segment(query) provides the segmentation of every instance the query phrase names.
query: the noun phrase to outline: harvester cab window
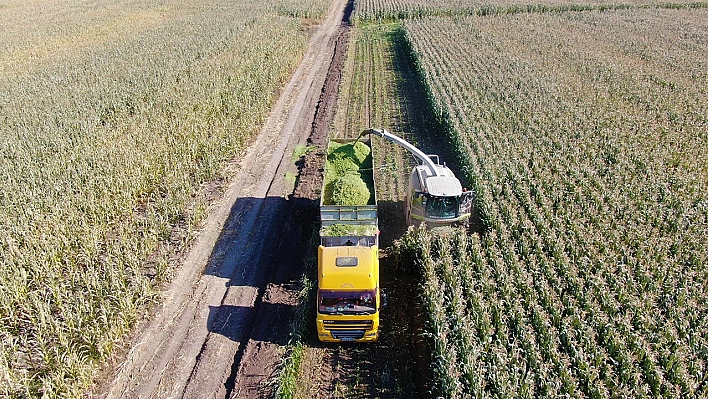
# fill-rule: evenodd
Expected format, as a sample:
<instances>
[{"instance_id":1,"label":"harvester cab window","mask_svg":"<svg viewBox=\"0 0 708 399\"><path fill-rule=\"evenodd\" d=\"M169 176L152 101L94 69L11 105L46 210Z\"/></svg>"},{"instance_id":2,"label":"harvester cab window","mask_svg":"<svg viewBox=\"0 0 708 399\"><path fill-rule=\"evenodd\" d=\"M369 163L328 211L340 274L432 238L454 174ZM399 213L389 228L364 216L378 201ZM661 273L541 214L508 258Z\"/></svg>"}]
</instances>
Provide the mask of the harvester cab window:
<instances>
[{"instance_id":1,"label":"harvester cab window","mask_svg":"<svg viewBox=\"0 0 708 399\"><path fill-rule=\"evenodd\" d=\"M457 197L442 197L428 196L428 200L426 206L426 216L430 218L444 219L457 217L458 205Z\"/></svg>"}]
</instances>

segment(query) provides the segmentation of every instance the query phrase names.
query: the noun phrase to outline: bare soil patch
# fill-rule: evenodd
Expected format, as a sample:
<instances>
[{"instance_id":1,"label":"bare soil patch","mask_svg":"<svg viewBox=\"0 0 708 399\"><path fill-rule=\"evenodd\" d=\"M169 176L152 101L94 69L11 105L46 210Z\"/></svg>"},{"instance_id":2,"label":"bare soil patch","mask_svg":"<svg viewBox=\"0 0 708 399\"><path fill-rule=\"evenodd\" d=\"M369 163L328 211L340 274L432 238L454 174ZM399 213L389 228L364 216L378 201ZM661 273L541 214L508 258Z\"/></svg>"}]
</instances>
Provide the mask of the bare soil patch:
<instances>
[{"instance_id":1,"label":"bare soil patch","mask_svg":"<svg viewBox=\"0 0 708 399\"><path fill-rule=\"evenodd\" d=\"M290 198L288 211L283 214L284 228L278 236L283 240L280 247L274 251L273 282L266 287L266 293L275 300L284 300L290 302L287 307L265 306L258 310L258 317L251 338L246 344L243 357L234 363L240 364L235 377L235 385L231 397L271 397L273 393L271 382L287 341L292 308L296 303L296 283L305 272L306 266L303 262L303 254L307 252L311 244L310 238L318 225L318 206L323 175L323 166L329 134L329 127L334 116L342 68L346 54L350 25L348 21L353 1L349 1L343 11L341 22L327 44L327 49L332 49L332 54L316 105L307 144L316 148L305 154L299 164L298 182Z\"/></svg>"}]
</instances>

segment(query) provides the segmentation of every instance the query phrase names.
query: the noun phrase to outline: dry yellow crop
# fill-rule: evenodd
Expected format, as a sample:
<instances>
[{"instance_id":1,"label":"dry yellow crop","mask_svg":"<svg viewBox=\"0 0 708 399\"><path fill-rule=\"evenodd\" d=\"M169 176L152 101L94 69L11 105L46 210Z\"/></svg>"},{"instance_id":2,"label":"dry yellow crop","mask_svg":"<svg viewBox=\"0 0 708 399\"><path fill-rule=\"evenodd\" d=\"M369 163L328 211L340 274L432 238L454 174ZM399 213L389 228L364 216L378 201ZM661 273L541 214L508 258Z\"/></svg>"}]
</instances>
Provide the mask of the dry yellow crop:
<instances>
[{"instance_id":1,"label":"dry yellow crop","mask_svg":"<svg viewBox=\"0 0 708 399\"><path fill-rule=\"evenodd\" d=\"M225 163L241 152L245 143L258 130L280 88L297 65L309 39L300 18L322 18L329 4L324 1L155 1L10 1L0 4L0 278L0 397L80 397L92 380L101 361L110 355L137 318L141 308L155 297L154 283L170 275L169 254L189 240L206 207L199 194L201 185L220 176Z\"/></svg>"}]
</instances>

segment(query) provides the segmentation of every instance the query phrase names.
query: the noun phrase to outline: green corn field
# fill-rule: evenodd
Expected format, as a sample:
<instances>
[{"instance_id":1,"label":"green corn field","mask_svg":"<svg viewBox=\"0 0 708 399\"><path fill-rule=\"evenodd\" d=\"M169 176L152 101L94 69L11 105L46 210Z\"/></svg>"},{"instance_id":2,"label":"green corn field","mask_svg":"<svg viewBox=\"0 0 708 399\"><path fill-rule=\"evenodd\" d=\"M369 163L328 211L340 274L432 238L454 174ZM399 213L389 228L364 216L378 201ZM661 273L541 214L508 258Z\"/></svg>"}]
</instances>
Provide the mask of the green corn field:
<instances>
[{"instance_id":1,"label":"green corn field","mask_svg":"<svg viewBox=\"0 0 708 399\"><path fill-rule=\"evenodd\" d=\"M421 272L426 332L433 356L433 394L445 397L708 397L708 266L708 57L708 13L704 8L648 9L405 19L403 26L437 118L444 130L438 139L454 142L462 174L475 190L479 229L469 236L465 231L410 231L398 244L402 255Z\"/></svg>"},{"instance_id":2,"label":"green corn field","mask_svg":"<svg viewBox=\"0 0 708 399\"><path fill-rule=\"evenodd\" d=\"M703 1L691 0L681 0L668 2L656 0L632 0L617 2L598 0L581 0L577 1L561 0L539 0L535 1L505 0L361 0L356 2L356 19L360 22L382 22L431 17L436 16L456 17L461 16L500 15L524 13L535 13L598 10L602 11L641 8L705 8L707 4Z\"/></svg>"}]
</instances>

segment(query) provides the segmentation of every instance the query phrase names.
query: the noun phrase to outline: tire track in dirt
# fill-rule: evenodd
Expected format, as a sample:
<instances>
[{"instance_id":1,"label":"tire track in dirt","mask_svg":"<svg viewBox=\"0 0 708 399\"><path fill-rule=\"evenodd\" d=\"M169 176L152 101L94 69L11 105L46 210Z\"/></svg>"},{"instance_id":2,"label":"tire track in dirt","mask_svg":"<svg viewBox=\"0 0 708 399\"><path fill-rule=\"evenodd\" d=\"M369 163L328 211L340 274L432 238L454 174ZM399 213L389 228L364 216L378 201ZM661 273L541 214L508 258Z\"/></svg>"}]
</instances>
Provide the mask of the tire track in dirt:
<instances>
[{"instance_id":1,"label":"tire track in dirt","mask_svg":"<svg viewBox=\"0 0 708 399\"><path fill-rule=\"evenodd\" d=\"M141 326L132 346L111 380L106 383L98 397L117 398L183 397L192 398L240 397L242 390L235 377L247 359L251 359L251 346L281 345L283 337L277 334L262 334L262 331L288 331L288 317L280 317L275 325L263 324L262 313L281 315L286 313L292 302L289 274L280 272L298 268L284 261L283 255L295 260L300 249L295 220L286 218L293 209L286 196L288 191L284 176L285 170L294 169L289 157L295 145L304 143L309 134L318 99L332 56L332 43L342 19L345 4L335 2L321 26L313 36L303 61L286 87L258 137L238 165L239 170L220 202L211 213L198 237L185 257L164 297L162 304L150 320ZM253 379L262 381L274 367L277 359L261 357L258 363L264 371Z\"/></svg>"},{"instance_id":2,"label":"tire track in dirt","mask_svg":"<svg viewBox=\"0 0 708 399\"><path fill-rule=\"evenodd\" d=\"M272 393L268 382L274 371L282 355L283 346L287 343L291 310L297 303L296 284L307 268L303 263L302 256L311 245L310 238L317 223L317 210L322 178L322 172L325 149L329 135L329 128L334 117L340 82L347 50L350 25L349 20L353 6L353 0L349 0L343 12L341 23L330 44L333 52L320 94L311 128L308 144L317 147L314 151L304 157L297 186L292 197L293 207L286 217L283 232L280 236L289 240L289 245L278 251L267 292L269 299L286 303L286 309L271 302L259 312L259 318L244 351L235 379L235 385L231 398L271 397Z\"/></svg>"}]
</instances>

